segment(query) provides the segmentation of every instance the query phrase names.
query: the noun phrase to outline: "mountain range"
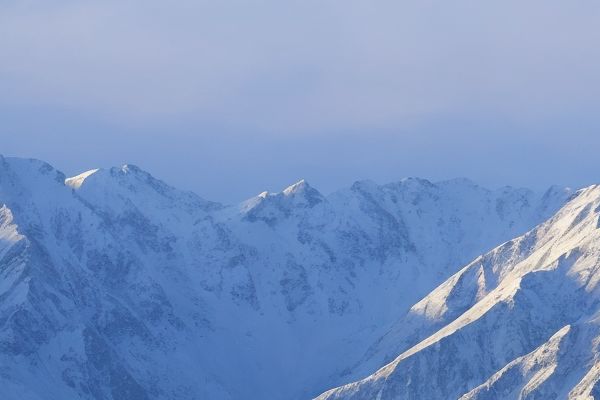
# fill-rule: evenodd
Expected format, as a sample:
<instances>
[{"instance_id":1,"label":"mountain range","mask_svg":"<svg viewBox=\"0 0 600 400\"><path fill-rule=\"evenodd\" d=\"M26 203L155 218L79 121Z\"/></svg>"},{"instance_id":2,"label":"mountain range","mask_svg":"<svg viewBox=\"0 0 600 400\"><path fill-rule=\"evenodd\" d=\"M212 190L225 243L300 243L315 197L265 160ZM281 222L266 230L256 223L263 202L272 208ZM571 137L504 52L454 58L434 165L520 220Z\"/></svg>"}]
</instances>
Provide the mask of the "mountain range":
<instances>
[{"instance_id":1,"label":"mountain range","mask_svg":"<svg viewBox=\"0 0 600 400\"><path fill-rule=\"evenodd\" d=\"M133 399L297 400L308 399L511 399L594 398L600 395L600 363L596 363L600 338L598 291L600 187L594 186L576 191L555 186L542 193L511 187L489 190L463 178L435 183L414 177L383 185L364 180L325 196L302 179L278 193L263 192L241 203L227 206L172 187L134 165L90 170L72 178L39 160L0 157L0 398L9 400L84 399L128 400Z\"/></svg>"}]
</instances>

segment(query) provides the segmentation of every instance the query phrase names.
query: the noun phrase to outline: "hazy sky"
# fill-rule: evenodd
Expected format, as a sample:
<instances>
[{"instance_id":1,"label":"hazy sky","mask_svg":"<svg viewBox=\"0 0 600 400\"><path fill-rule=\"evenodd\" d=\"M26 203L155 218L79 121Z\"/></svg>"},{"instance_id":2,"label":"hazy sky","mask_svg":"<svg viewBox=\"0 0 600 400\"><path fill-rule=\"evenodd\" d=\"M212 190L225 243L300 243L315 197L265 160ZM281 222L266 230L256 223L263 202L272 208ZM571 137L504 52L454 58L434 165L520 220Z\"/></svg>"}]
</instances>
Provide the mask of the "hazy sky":
<instances>
[{"instance_id":1,"label":"hazy sky","mask_svg":"<svg viewBox=\"0 0 600 400\"><path fill-rule=\"evenodd\" d=\"M593 0L496 1L214 0L178 1L0 0L0 154L42 158L70 175L92 168L134 163L178 187L193 190L204 197L227 202L237 201L265 190L277 191L303 177L325 193L366 177L382 183L413 175L436 180L464 175L490 187L508 184L541 188L553 183L577 186L600 181L600 2Z\"/></svg>"}]
</instances>

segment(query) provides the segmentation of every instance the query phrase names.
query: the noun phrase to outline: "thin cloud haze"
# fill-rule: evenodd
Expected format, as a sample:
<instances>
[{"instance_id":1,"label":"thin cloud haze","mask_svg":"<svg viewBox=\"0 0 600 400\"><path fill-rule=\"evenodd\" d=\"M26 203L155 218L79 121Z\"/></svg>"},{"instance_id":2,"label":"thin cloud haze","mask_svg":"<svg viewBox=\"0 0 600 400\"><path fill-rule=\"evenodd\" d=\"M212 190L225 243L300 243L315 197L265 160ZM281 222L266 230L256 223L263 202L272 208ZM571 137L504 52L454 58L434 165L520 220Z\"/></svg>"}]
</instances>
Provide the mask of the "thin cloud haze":
<instances>
[{"instance_id":1,"label":"thin cloud haze","mask_svg":"<svg viewBox=\"0 0 600 400\"><path fill-rule=\"evenodd\" d=\"M166 180L218 200L235 201L265 189L278 190L302 176L326 192L357 179L393 180L410 174L435 179L466 175L489 185L511 184L537 186L555 183L578 185L600 180L594 172L599 166L592 149L600 144L596 106L600 100L599 5L592 1L472 2L247 1L105 2L46 1L4 2L0 5L0 116L3 153L44 158L70 174L88 168L134 161Z\"/></svg>"}]
</instances>

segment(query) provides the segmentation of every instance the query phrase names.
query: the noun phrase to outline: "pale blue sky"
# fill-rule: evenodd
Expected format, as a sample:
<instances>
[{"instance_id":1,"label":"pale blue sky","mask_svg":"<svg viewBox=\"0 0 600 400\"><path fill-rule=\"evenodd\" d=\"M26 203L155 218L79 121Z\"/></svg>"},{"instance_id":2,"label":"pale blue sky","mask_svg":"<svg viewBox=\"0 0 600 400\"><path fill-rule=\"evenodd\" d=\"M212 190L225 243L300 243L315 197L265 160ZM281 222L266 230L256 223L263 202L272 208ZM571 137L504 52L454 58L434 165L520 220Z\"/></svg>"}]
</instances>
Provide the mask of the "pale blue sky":
<instances>
[{"instance_id":1,"label":"pale blue sky","mask_svg":"<svg viewBox=\"0 0 600 400\"><path fill-rule=\"evenodd\" d=\"M543 187L553 183L577 186L600 181L600 112L600 3L593 1L311 1L163 1L0 0L0 153L45 159L69 174L96 167L135 163L175 186L193 190L209 199L233 202L265 190L276 191L303 177L325 193L365 177L381 183L407 176L419 176L435 180L464 175L491 187L506 184Z\"/></svg>"}]
</instances>

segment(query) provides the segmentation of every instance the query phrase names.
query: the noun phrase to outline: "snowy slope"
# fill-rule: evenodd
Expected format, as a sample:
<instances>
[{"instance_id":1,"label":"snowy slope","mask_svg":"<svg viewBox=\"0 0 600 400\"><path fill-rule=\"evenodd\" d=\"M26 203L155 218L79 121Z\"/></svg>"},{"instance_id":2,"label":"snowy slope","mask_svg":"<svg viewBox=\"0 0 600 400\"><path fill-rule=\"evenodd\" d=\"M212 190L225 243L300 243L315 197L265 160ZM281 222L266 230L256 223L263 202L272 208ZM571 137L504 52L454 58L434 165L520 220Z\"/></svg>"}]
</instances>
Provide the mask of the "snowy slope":
<instances>
[{"instance_id":1,"label":"snowy slope","mask_svg":"<svg viewBox=\"0 0 600 400\"><path fill-rule=\"evenodd\" d=\"M398 318L470 259L548 219L570 197L570 191L552 187L544 196L513 187L490 191L463 179L435 184L414 178L383 186L364 181L325 197L303 180L278 193L263 193L236 206L224 206L172 187L131 165L107 169L94 169L70 179L41 161L0 157L0 393L3 399L193 399L307 399L360 373L366 359L376 364L397 348L395 339L382 346L396 327ZM456 307L449 311L439 307L436 322L461 311ZM470 304L470 297L455 303ZM433 328L425 323L422 333Z\"/></svg>"},{"instance_id":2,"label":"snowy slope","mask_svg":"<svg viewBox=\"0 0 600 400\"><path fill-rule=\"evenodd\" d=\"M440 399L541 399L558 398L591 399L600 396L599 330L600 294L600 186L594 186L581 190L552 218L524 235L508 242L470 263L416 304L371 350L364 362L377 355L382 342L396 344L398 357L366 378L324 393L317 399L404 399L417 398Z\"/></svg>"}]
</instances>

